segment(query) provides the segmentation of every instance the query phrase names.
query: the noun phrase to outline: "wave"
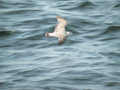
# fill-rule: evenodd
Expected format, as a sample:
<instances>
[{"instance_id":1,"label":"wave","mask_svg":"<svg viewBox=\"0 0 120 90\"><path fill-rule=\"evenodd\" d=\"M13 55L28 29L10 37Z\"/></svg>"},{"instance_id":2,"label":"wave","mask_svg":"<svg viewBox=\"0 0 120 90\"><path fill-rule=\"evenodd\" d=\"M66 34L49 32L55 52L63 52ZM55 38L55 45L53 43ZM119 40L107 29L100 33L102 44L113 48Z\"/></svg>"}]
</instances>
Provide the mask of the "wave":
<instances>
[{"instance_id":1,"label":"wave","mask_svg":"<svg viewBox=\"0 0 120 90\"><path fill-rule=\"evenodd\" d=\"M8 30L0 30L0 37L11 35L12 35L14 31Z\"/></svg>"},{"instance_id":2,"label":"wave","mask_svg":"<svg viewBox=\"0 0 120 90\"><path fill-rule=\"evenodd\" d=\"M117 32L120 30L120 26L109 26L105 31L103 34L105 34Z\"/></svg>"}]
</instances>

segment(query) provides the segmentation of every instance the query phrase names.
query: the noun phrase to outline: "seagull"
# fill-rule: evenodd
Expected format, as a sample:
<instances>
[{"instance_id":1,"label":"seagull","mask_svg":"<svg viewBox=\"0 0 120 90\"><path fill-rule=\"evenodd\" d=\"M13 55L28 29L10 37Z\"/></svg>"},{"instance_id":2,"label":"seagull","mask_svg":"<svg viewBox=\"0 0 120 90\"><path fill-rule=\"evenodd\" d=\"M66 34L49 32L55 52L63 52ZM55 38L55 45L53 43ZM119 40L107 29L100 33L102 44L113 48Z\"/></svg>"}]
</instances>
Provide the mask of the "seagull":
<instances>
[{"instance_id":1,"label":"seagull","mask_svg":"<svg viewBox=\"0 0 120 90\"><path fill-rule=\"evenodd\" d=\"M56 16L57 21L58 23L55 28L54 32L46 32L45 35L47 37L54 37L58 38L58 40L59 44L63 43L67 36L70 35L70 32L68 32L65 30L66 24L67 26L67 21L63 18L59 16Z\"/></svg>"}]
</instances>

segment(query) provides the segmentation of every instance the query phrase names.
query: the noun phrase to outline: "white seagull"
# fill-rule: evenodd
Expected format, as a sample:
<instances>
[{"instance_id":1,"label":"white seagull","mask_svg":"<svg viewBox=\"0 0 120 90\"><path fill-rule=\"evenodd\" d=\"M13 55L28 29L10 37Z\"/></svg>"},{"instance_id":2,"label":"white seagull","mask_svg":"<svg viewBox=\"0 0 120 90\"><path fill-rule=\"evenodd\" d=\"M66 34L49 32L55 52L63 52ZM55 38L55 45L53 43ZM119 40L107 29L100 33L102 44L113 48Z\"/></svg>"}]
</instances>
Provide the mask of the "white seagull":
<instances>
[{"instance_id":1,"label":"white seagull","mask_svg":"<svg viewBox=\"0 0 120 90\"><path fill-rule=\"evenodd\" d=\"M61 17L60 16L56 16L56 20L57 18L58 23L55 28L54 32L51 33L47 32L45 34L46 37L54 37L58 38L59 44L62 43L63 43L66 38L70 33L71 32L67 32L65 29L66 25L67 25L67 21Z\"/></svg>"}]
</instances>

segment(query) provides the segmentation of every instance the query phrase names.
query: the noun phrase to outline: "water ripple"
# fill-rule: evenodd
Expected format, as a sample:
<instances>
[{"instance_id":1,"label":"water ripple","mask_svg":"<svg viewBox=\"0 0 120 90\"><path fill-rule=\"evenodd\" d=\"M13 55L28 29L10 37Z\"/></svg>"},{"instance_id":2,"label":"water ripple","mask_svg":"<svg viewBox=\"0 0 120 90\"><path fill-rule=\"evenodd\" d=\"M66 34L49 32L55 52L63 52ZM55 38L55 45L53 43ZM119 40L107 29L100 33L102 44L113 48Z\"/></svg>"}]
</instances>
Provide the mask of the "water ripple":
<instances>
[{"instance_id":1,"label":"water ripple","mask_svg":"<svg viewBox=\"0 0 120 90\"><path fill-rule=\"evenodd\" d=\"M16 90L75 90L119 90L120 82L119 84L120 78L119 79L120 74L119 70L120 62L119 58L120 56L119 41L120 37L119 35L120 23L119 18L120 20L119 13L120 15L119 9L120 5L118 0L93 0L95 1L89 0L80 1L76 0L60 0L62 1L54 0L36 0L38 1L32 0L29 1L25 0L20 1L16 0L1 0L0 3L0 55L0 90L10 90L8 89ZM57 23L56 16L60 16L64 18L68 21L68 26L67 24L66 30L71 32L71 34L66 40L63 44L59 45L57 38L45 38L45 32L53 32L54 29Z\"/></svg>"}]
</instances>

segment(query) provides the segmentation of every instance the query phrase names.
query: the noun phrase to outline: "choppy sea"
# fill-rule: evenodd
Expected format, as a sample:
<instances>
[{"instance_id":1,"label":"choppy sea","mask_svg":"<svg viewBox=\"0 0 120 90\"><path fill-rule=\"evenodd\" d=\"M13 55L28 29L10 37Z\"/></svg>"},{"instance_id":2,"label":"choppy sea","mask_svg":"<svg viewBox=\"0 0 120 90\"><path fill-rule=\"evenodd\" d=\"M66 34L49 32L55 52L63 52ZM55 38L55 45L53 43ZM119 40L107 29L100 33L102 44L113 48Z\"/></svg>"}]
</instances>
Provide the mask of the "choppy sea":
<instances>
[{"instance_id":1,"label":"choppy sea","mask_svg":"<svg viewBox=\"0 0 120 90\"><path fill-rule=\"evenodd\" d=\"M120 0L0 0L0 90L120 90ZM68 26L67 24L66 30L72 33L63 44L59 45L57 38L46 38L44 34L47 32L52 32L54 29L57 22L56 20L56 16L60 16L64 18L68 21Z\"/></svg>"}]
</instances>

